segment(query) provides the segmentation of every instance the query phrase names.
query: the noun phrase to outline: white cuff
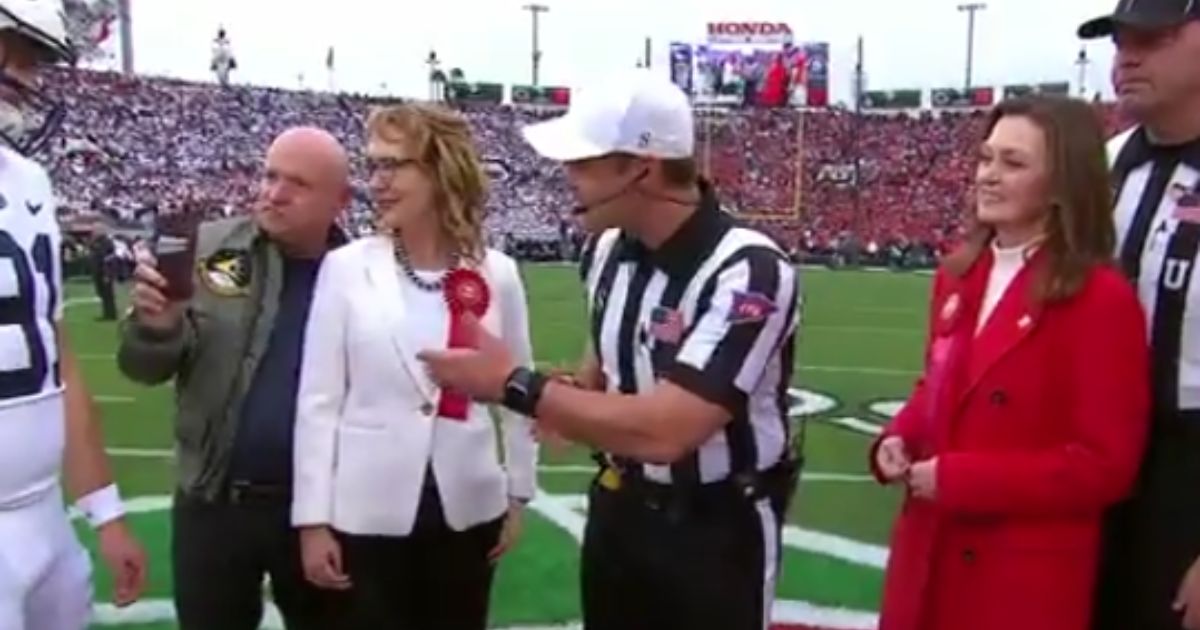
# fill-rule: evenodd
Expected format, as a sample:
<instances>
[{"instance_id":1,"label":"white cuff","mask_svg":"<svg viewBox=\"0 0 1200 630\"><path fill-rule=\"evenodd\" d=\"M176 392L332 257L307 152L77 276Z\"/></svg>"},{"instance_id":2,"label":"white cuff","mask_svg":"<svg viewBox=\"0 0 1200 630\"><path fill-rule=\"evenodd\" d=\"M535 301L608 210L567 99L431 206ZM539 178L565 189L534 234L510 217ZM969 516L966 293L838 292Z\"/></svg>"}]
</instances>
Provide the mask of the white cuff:
<instances>
[{"instance_id":1,"label":"white cuff","mask_svg":"<svg viewBox=\"0 0 1200 630\"><path fill-rule=\"evenodd\" d=\"M115 483L99 489L83 497L76 501L76 506L84 515L93 528L97 529L125 515L125 509Z\"/></svg>"}]
</instances>

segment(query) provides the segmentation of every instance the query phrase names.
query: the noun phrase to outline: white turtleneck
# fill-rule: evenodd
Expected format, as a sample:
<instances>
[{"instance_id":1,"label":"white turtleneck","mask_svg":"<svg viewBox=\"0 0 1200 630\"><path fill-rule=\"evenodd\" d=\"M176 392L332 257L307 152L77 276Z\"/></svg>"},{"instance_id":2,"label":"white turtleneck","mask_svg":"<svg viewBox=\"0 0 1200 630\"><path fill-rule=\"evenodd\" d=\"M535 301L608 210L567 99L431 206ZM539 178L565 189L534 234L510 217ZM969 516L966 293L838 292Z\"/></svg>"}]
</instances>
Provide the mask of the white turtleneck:
<instances>
[{"instance_id":1,"label":"white turtleneck","mask_svg":"<svg viewBox=\"0 0 1200 630\"><path fill-rule=\"evenodd\" d=\"M994 241L992 242L993 262L977 323L976 336L980 333L1013 280L1023 267L1031 254L1036 248L1038 241L1006 248L1002 248Z\"/></svg>"}]
</instances>

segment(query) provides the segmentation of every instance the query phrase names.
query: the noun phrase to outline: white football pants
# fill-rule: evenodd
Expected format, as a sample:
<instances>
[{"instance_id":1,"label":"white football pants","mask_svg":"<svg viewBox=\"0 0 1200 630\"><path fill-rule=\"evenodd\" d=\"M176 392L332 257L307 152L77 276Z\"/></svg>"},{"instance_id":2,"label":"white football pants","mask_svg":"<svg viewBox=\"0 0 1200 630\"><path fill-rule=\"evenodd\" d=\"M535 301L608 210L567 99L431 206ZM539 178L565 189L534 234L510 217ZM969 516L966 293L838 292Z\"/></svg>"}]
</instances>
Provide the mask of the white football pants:
<instances>
[{"instance_id":1,"label":"white football pants","mask_svg":"<svg viewBox=\"0 0 1200 630\"><path fill-rule=\"evenodd\" d=\"M63 505L61 490L57 488L32 504L13 509L0 508L0 630L84 630L90 622L92 592L90 558L76 538Z\"/></svg>"}]
</instances>

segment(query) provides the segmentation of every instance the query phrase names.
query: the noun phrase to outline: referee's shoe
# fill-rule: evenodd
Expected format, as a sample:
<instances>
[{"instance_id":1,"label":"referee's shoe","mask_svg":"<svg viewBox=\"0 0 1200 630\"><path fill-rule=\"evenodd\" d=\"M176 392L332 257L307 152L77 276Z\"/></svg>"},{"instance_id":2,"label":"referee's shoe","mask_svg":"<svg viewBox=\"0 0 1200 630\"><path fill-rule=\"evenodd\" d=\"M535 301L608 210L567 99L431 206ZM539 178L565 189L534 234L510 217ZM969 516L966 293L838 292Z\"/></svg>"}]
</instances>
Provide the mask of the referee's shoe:
<instances>
[{"instance_id":1,"label":"referee's shoe","mask_svg":"<svg viewBox=\"0 0 1200 630\"><path fill-rule=\"evenodd\" d=\"M721 207L712 188L696 176L692 110L684 93L665 78L643 72L575 93L568 115L525 129L527 139L543 155L562 163L582 207L575 213L590 235L580 268L588 299L589 350L572 385L514 366L500 343L481 335L479 351L433 353L425 357L440 385L496 401L538 420L539 426L595 448L601 465L592 488L582 558L584 625L589 630L762 630L771 609L779 563L780 531L797 470L789 446L787 391L791 379L799 299L797 273L782 249L764 234L739 226Z\"/></svg>"}]
</instances>

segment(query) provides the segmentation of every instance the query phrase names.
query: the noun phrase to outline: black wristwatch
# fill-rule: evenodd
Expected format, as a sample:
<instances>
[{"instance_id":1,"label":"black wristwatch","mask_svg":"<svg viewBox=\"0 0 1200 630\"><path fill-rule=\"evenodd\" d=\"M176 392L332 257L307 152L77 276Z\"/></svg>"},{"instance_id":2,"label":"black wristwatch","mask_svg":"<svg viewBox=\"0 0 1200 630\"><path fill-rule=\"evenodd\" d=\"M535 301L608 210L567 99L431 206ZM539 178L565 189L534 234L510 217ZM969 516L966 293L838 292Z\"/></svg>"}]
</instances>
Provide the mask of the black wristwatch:
<instances>
[{"instance_id":1,"label":"black wristwatch","mask_svg":"<svg viewBox=\"0 0 1200 630\"><path fill-rule=\"evenodd\" d=\"M515 412L529 417L533 417L547 381L545 376L526 367L518 367L510 373L505 383L502 404L507 408Z\"/></svg>"}]
</instances>

